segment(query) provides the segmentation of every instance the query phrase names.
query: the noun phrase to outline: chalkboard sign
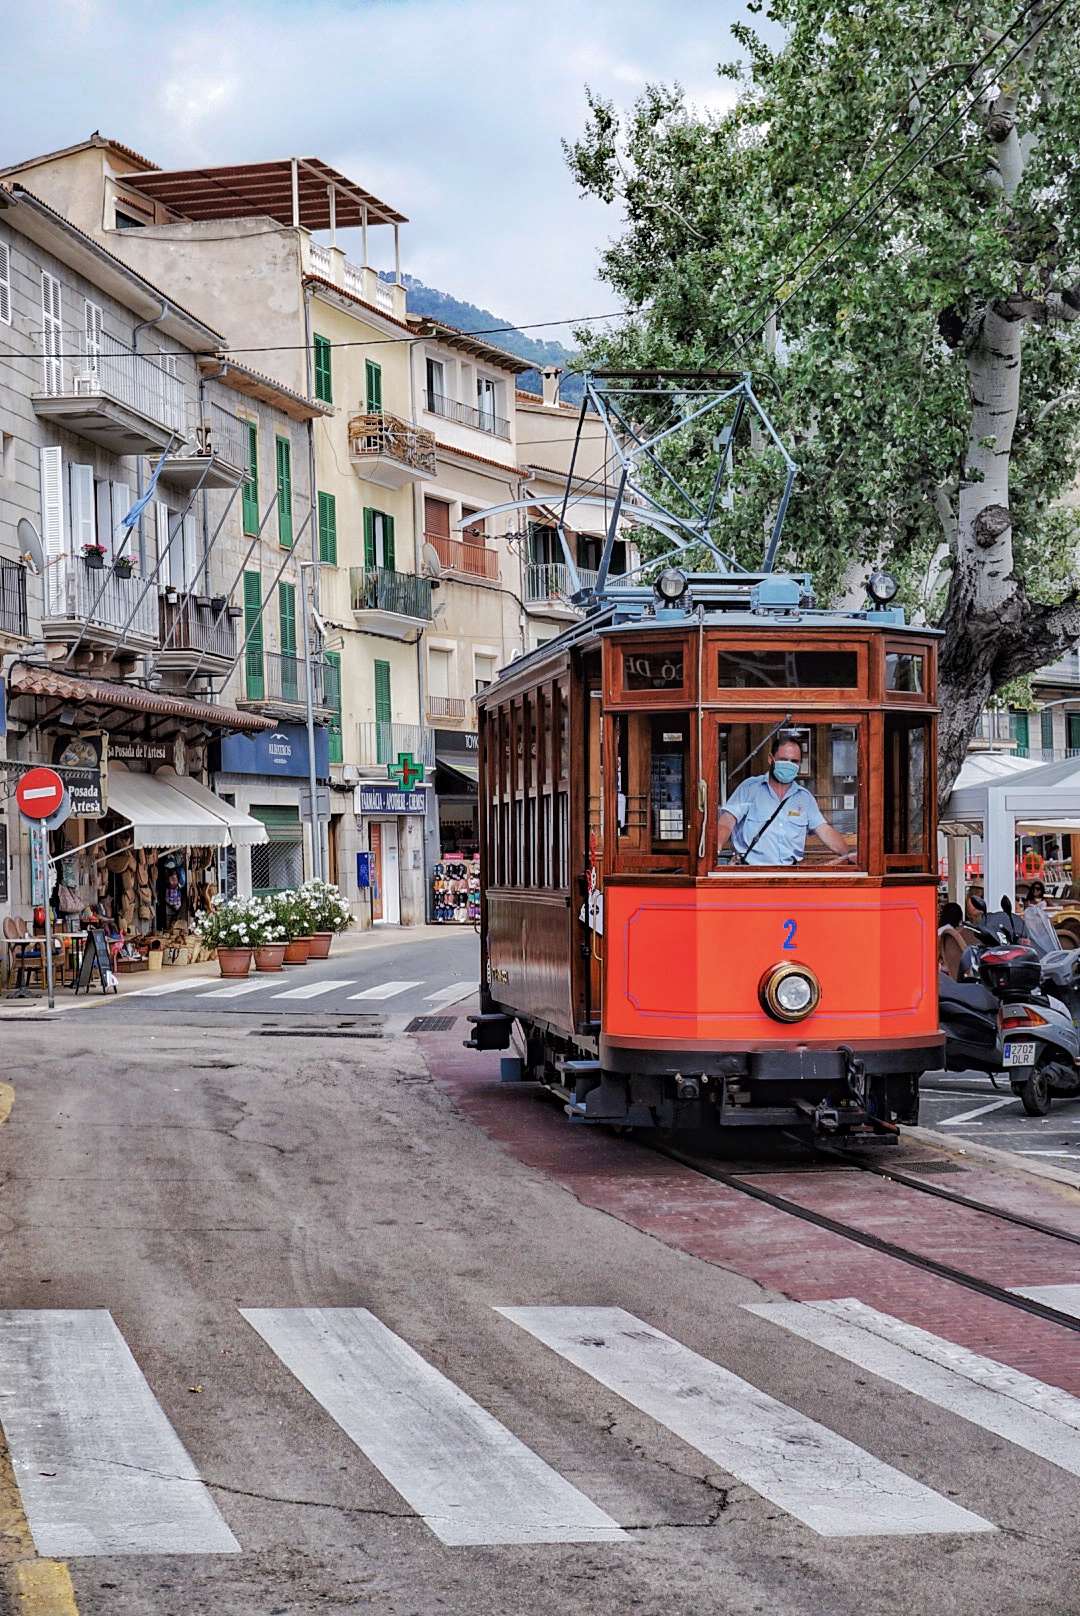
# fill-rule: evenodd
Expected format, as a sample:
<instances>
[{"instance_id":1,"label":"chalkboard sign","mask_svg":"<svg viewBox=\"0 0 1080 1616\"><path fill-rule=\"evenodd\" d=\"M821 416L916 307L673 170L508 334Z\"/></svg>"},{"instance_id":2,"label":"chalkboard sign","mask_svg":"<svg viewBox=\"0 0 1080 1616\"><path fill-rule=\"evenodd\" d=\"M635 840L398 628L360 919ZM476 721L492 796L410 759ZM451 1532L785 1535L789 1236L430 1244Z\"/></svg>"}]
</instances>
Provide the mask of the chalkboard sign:
<instances>
[{"instance_id":1,"label":"chalkboard sign","mask_svg":"<svg viewBox=\"0 0 1080 1616\"><path fill-rule=\"evenodd\" d=\"M85 942L75 991L76 995L84 986L88 993L96 970L103 995L108 991L109 974L112 970L112 965L107 938L102 927L92 927ZM113 988L114 994L117 989L114 981Z\"/></svg>"}]
</instances>

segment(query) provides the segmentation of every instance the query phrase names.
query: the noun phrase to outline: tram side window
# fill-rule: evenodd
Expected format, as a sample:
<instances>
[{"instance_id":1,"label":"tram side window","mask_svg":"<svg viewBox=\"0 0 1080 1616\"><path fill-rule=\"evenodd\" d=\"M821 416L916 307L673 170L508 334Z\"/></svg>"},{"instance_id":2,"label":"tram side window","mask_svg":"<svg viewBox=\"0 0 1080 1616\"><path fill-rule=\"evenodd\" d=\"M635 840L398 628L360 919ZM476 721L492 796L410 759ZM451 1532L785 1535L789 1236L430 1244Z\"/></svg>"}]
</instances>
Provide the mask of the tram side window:
<instances>
[{"instance_id":1,"label":"tram side window","mask_svg":"<svg viewBox=\"0 0 1080 1616\"><path fill-rule=\"evenodd\" d=\"M859 860L860 799L859 756L860 723L801 723L797 720L779 730L774 723L747 723L723 719L718 722L719 863L722 870L761 867L829 868L848 870L865 867Z\"/></svg>"},{"instance_id":2,"label":"tram side window","mask_svg":"<svg viewBox=\"0 0 1080 1616\"><path fill-rule=\"evenodd\" d=\"M610 721L616 725L615 745L617 761L616 816L619 852L645 854L684 853L688 846L690 805L688 797L690 719L686 712L671 714L630 713L614 715Z\"/></svg>"},{"instance_id":3,"label":"tram side window","mask_svg":"<svg viewBox=\"0 0 1080 1616\"><path fill-rule=\"evenodd\" d=\"M927 856L927 812L929 745L929 722L925 719L907 719L902 715L889 714L885 721L884 822L884 850L887 858L902 859L906 865L925 864Z\"/></svg>"}]
</instances>

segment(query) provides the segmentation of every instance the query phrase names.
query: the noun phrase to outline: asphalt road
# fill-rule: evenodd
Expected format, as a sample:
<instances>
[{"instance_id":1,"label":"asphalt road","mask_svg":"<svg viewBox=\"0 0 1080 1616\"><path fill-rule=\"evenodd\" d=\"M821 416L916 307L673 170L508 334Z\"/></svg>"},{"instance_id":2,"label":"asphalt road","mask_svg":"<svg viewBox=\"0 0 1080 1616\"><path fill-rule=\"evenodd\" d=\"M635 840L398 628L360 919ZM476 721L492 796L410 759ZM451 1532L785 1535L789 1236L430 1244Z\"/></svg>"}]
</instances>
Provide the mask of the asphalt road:
<instances>
[{"instance_id":1,"label":"asphalt road","mask_svg":"<svg viewBox=\"0 0 1080 1616\"><path fill-rule=\"evenodd\" d=\"M999 1087L995 1089L989 1077L979 1073L927 1073L922 1081L920 1095L920 1123L962 1141L966 1137L993 1148L1015 1152L1022 1157L1068 1168L1080 1167L1080 1098L1053 1099L1050 1112L1045 1118L1029 1118L1003 1078L998 1078Z\"/></svg>"}]
</instances>

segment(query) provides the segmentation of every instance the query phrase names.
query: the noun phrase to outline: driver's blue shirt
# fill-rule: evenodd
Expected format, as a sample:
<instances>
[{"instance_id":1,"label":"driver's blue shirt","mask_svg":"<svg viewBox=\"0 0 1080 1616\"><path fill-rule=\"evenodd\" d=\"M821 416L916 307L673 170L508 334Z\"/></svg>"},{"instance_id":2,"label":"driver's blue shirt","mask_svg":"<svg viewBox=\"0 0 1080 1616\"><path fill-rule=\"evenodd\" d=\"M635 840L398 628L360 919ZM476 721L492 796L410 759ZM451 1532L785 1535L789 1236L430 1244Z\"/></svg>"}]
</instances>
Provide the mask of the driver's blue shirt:
<instances>
[{"instance_id":1,"label":"driver's blue shirt","mask_svg":"<svg viewBox=\"0 0 1080 1616\"><path fill-rule=\"evenodd\" d=\"M731 843L737 853L750 865L791 865L802 861L806 835L826 822L812 793L797 782L790 785L781 800L774 788L769 774L748 778L740 784L721 810L737 821L731 833ZM767 824L766 828L748 853L759 832Z\"/></svg>"}]
</instances>

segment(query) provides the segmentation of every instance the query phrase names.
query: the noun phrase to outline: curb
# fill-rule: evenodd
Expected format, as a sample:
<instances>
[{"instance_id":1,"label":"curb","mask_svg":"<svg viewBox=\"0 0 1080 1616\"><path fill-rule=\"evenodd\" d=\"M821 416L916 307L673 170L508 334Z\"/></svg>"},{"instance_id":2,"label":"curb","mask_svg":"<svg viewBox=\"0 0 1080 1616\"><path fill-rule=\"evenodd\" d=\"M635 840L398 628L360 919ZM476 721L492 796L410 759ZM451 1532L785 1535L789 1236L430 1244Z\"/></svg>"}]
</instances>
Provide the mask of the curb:
<instances>
[{"instance_id":1,"label":"curb","mask_svg":"<svg viewBox=\"0 0 1080 1616\"><path fill-rule=\"evenodd\" d=\"M933 1147L952 1157L979 1161L1024 1175L1052 1181L1075 1190L1080 1190L1080 1174L1067 1169L1030 1161L1012 1152L987 1146L975 1141L965 1140L962 1146L955 1138L921 1126L904 1126L901 1130L902 1136Z\"/></svg>"}]
</instances>

